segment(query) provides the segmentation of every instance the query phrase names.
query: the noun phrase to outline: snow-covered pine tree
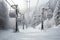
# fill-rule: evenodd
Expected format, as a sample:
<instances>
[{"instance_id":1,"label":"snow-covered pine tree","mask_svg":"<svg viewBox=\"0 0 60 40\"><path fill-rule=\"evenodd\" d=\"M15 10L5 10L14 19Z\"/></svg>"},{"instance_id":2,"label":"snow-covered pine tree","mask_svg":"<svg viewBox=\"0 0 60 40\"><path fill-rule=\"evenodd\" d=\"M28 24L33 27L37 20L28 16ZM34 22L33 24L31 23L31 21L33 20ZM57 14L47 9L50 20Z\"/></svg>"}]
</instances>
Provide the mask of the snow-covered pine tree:
<instances>
[{"instance_id":1,"label":"snow-covered pine tree","mask_svg":"<svg viewBox=\"0 0 60 40\"><path fill-rule=\"evenodd\" d=\"M54 13L53 16L54 14L55 24L58 25L60 24L60 0L58 0L56 6L55 11L54 9Z\"/></svg>"}]
</instances>

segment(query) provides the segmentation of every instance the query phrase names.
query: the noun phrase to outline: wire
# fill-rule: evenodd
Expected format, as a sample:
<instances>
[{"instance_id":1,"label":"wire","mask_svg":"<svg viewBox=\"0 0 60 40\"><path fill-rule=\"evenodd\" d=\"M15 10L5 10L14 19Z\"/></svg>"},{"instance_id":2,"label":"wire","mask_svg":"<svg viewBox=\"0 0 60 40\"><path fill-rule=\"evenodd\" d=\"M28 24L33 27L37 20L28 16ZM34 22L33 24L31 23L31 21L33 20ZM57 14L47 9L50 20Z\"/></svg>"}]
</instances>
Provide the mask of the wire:
<instances>
[{"instance_id":1,"label":"wire","mask_svg":"<svg viewBox=\"0 0 60 40\"><path fill-rule=\"evenodd\" d=\"M10 6L11 7L11 4L6 0L6 1ZM18 13L22 15L24 15L20 13L18 8ZM12 0L11 1L15 4ZM10 12L11 10L11 9L10 7Z\"/></svg>"},{"instance_id":2,"label":"wire","mask_svg":"<svg viewBox=\"0 0 60 40\"><path fill-rule=\"evenodd\" d=\"M11 8L11 4L6 0L6 1L10 6Z\"/></svg>"},{"instance_id":3,"label":"wire","mask_svg":"<svg viewBox=\"0 0 60 40\"><path fill-rule=\"evenodd\" d=\"M6 1L11 7L11 4L6 0ZM14 6L16 4L11 0L13 2Z\"/></svg>"},{"instance_id":4,"label":"wire","mask_svg":"<svg viewBox=\"0 0 60 40\"><path fill-rule=\"evenodd\" d=\"M12 4L15 4L12 0L10 0L14 3Z\"/></svg>"}]
</instances>

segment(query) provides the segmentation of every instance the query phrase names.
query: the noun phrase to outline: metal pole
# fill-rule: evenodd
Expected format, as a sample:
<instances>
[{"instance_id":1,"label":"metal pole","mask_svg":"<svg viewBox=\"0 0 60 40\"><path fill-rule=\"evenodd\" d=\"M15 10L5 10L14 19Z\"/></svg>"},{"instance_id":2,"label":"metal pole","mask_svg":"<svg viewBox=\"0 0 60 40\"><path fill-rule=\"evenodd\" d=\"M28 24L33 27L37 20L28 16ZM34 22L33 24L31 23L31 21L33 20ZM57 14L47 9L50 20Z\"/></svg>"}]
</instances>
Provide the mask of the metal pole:
<instances>
[{"instance_id":1,"label":"metal pole","mask_svg":"<svg viewBox=\"0 0 60 40\"><path fill-rule=\"evenodd\" d=\"M44 7L42 10L42 21L41 30L45 29L44 28L44 21L43 23L44 19Z\"/></svg>"},{"instance_id":2,"label":"metal pole","mask_svg":"<svg viewBox=\"0 0 60 40\"><path fill-rule=\"evenodd\" d=\"M18 8L17 10L18 5L16 5L16 30L14 31L18 32L19 31L18 28L17 18L18 16Z\"/></svg>"},{"instance_id":3,"label":"metal pole","mask_svg":"<svg viewBox=\"0 0 60 40\"><path fill-rule=\"evenodd\" d=\"M43 22L42 20L42 25L41 30L43 30L44 29Z\"/></svg>"},{"instance_id":4,"label":"metal pole","mask_svg":"<svg viewBox=\"0 0 60 40\"><path fill-rule=\"evenodd\" d=\"M24 13L23 15L23 30L24 28Z\"/></svg>"},{"instance_id":5,"label":"metal pole","mask_svg":"<svg viewBox=\"0 0 60 40\"><path fill-rule=\"evenodd\" d=\"M26 1L27 5L27 7L28 15L27 13L28 18L27 16L28 20L29 21L25 21L27 22L26 25L26 29L28 26L30 21L30 17L29 13L30 9L30 0L28 0Z\"/></svg>"}]
</instances>

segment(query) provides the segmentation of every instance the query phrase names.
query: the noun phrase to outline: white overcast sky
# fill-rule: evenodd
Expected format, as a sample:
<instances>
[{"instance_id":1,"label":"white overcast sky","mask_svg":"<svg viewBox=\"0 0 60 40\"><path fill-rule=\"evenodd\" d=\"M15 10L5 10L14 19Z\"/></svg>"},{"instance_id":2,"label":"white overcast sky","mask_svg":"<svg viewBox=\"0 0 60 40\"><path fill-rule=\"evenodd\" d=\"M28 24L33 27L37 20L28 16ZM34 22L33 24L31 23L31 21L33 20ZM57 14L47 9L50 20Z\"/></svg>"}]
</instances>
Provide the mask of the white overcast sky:
<instances>
[{"instance_id":1,"label":"white overcast sky","mask_svg":"<svg viewBox=\"0 0 60 40\"><path fill-rule=\"evenodd\" d=\"M26 1L28 0L11 0L13 1L9 0L7 0L11 3L9 4L13 4L12 1L16 4L18 4L18 5L21 11L22 9L22 11L25 10L27 8L27 4ZM38 0L30 0L30 5L31 7L35 7ZM39 5L41 5L46 3L50 0L39 0Z\"/></svg>"}]
</instances>

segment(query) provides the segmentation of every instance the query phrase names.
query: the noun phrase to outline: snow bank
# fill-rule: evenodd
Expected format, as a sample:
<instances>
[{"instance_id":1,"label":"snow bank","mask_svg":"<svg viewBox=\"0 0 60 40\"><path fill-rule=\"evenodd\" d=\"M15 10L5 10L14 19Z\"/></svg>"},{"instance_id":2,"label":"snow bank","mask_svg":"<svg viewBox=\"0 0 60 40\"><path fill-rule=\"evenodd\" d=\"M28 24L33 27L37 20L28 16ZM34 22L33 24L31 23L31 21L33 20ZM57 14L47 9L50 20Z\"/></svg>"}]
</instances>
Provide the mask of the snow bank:
<instances>
[{"instance_id":1,"label":"snow bank","mask_svg":"<svg viewBox=\"0 0 60 40\"><path fill-rule=\"evenodd\" d=\"M52 19L48 20L50 19L45 20L44 25L44 29L50 28L55 26L55 21L53 17Z\"/></svg>"},{"instance_id":2,"label":"snow bank","mask_svg":"<svg viewBox=\"0 0 60 40\"><path fill-rule=\"evenodd\" d=\"M40 32L41 30L31 27L27 27L29 28L22 30L24 29L19 29L21 33L22 32L26 33L29 32Z\"/></svg>"}]
</instances>

